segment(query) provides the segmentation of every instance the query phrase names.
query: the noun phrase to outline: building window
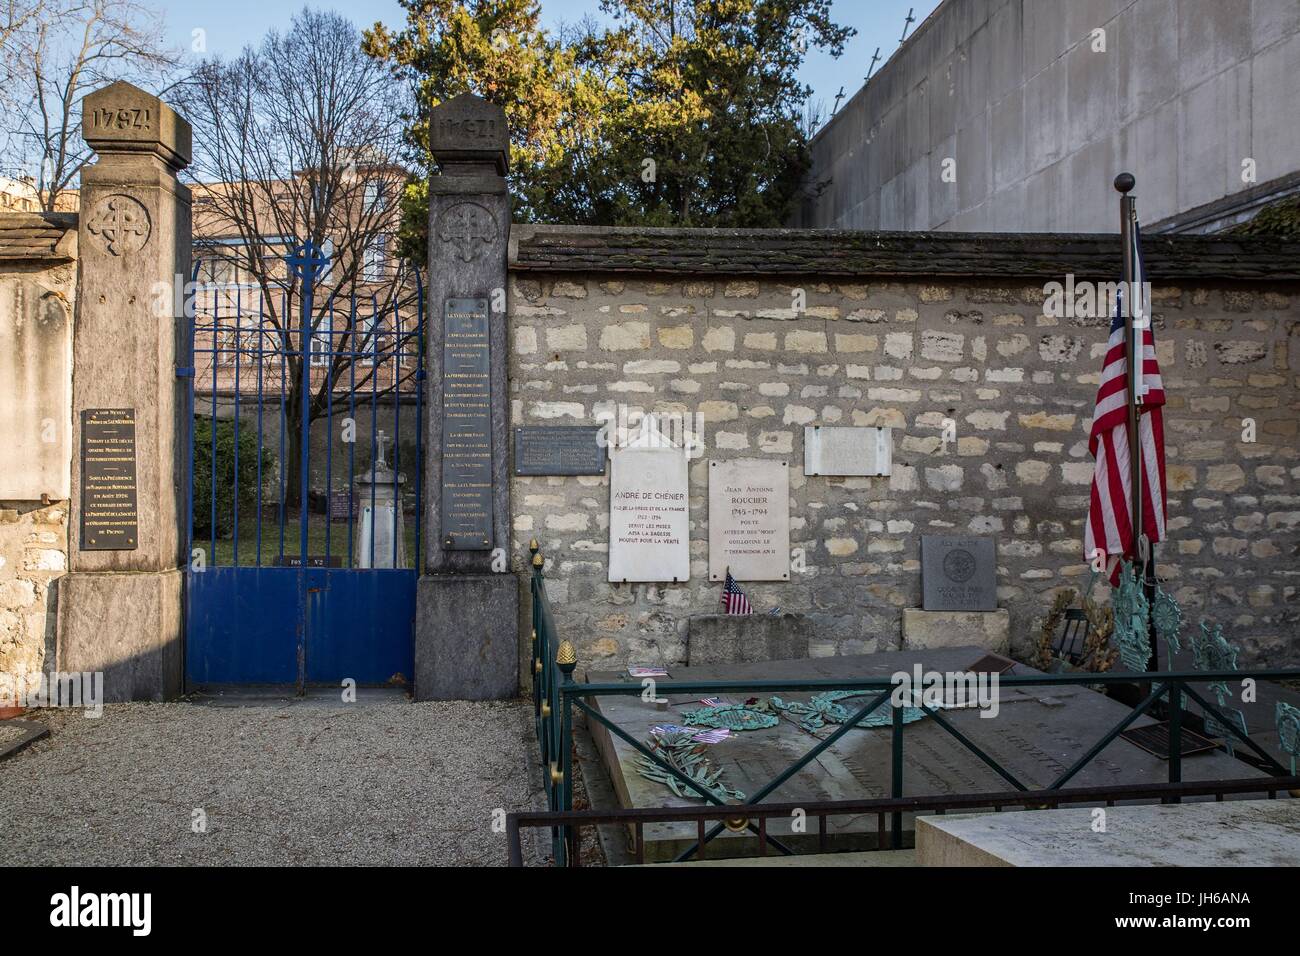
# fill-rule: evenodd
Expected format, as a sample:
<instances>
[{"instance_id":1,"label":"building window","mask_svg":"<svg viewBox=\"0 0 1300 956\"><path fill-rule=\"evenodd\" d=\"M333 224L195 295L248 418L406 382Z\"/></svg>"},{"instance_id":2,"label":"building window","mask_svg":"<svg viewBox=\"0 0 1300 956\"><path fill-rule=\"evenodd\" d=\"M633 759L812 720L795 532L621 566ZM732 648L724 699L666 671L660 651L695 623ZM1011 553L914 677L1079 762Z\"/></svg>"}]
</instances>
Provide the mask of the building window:
<instances>
[{"instance_id":1,"label":"building window","mask_svg":"<svg viewBox=\"0 0 1300 956\"><path fill-rule=\"evenodd\" d=\"M375 314L368 317L357 317L357 337L354 347L354 354L359 365L371 366L375 364L379 349L379 337L383 330L382 316Z\"/></svg>"},{"instance_id":2,"label":"building window","mask_svg":"<svg viewBox=\"0 0 1300 956\"><path fill-rule=\"evenodd\" d=\"M385 237L381 235L372 238L365 247L363 259L363 277L365 281L377 281L383 279L386 266Z\"/></svg>"},{"instance_id":3,"label":"building window","mask_svg":"<svg viewBox=\"0 0 1300 956\"><path fill-rule=\"evenodd\" d=\"M333 335L333 313L321 317L316 323L311 335L311 342L310 363L314 366L328 366L331 362L334 350Z\"/></svg>"}]
</instances>

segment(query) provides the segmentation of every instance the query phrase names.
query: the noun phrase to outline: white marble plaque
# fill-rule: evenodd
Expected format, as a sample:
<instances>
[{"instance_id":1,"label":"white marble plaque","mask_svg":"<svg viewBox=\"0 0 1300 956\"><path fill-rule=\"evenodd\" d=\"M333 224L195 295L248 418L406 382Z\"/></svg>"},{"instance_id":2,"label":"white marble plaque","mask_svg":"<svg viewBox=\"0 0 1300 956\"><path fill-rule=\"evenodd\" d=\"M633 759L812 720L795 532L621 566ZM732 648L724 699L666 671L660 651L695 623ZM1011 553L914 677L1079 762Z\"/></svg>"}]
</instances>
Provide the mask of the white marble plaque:
<instances>
[{"instance_id":1,"label":"white marble plaque","mask_svg":"<svg viewBox=\"0 0 1300 956\"><path fill-rule=\"evenodd\" d=\"M892 433L890 427L826 426L806 426L804 448L805 454L804 471L807 476L884 476L891 474L892 460Z\"/></svg>"},{"instance_id":2,"label":"white marble plaque","mask_svg":"<svg viewBox=\"0 0 1300 956\"><path fill-rule=\"evenodd\" d=\"M690 576L688 471L686 454L680 447L625 447L611 450L609 545L609 582L685 582Z\"/></svg>"},{"instance_id":3,"label":"white marble plaque","mask_svg":"<svg viewBox=\"0 0 1300 956\"><path fill-rule=\"evenodd\" d=\"M790 576L789 466L787 462L764 459L739 459L727 461L711 461L709 471L709 572L711 581L723 581L728 568L736 581L788 581Z\"/></svg>"}]
</instances>

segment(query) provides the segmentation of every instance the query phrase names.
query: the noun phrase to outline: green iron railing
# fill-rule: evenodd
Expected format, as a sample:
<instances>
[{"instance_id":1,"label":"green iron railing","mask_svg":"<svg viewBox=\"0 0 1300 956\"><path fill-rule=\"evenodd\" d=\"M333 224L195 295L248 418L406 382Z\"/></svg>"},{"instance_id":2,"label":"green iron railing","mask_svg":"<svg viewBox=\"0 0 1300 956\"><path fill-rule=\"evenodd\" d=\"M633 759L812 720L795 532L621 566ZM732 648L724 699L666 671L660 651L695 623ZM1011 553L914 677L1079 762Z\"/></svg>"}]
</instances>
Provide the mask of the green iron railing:
<instances>
[{"instance_id":1,"label":"green iron railing","mask_svg":"<svg viewBox=\"0 0 1300 956\"><path fill-rule=\"evenodd\" d=\"M534 707L548 806L554 812L572 812L572 720L575 707L710 804L725 808L728 804L663 760L650 748L591 706L586 699L607 696L641 696L645 689L638 683L576 683L572 677L577 661L572 643L558 638L545 590L543 557L535 541L531 543L532 561ZM1050 687L1080 685L1140 684L1151 689L1138 704L1043 791L1058 791L1136 721L1162 700L1167 702L1170 740L1168 779L1171 784L1182 783L1182 744L1186 701L1192 701L1251 750L1273 777L1288 777L1288 770L1189 685L1231 680L1300 680L1300 669L1265 669L1248 671L1218 671L999 675L999 687ZM745 801L758 805L880 707L891 708L891 798L903 799L904 707L890 700L897 685L890 676L858 679L656 681L655 695L713 695L744 691L753 693L851 691L871 697L831 733ZM926 715L1020 793L1032 791L933 707L913 701ZM555 865L566 865L577 850L575 829L562 824L551 830ZM757 825L748 819L716 824L677 857L688 859L727 828L760 833ZM902 811L892 812L891 848L902 848ZM764 832L764 839L784 854L793 854L791 849Z\"/></svg>"}]
</instances>

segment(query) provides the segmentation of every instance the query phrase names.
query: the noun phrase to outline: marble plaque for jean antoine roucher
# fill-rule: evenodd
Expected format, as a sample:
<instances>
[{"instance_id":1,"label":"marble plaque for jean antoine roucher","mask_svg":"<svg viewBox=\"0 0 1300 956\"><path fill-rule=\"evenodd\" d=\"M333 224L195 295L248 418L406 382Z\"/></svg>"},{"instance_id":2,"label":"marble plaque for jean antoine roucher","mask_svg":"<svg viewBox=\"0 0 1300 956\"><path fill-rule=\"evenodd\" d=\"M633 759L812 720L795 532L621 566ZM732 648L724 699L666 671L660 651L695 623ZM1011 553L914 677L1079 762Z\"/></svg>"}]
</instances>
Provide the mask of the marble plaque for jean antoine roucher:
<instances>
[{"instance_id":1,"label":"marble plaque for jean antoine roucher","mask_svg":"<svg viewBox=\"0 0 1300 956\"><path fill-rule=\"evenodd\" d=\"M990 611L997 608L995 538L988 536L947 536L927 535L922 537L921 547L923 610Z\"/></svg>"},{"instance_id":2,"label":"marble plaque for jean antoine roucher","mask_svg":"<svg viewBox=\"0 0 1300 956\"><path fill-rule=\"evenodd\" d=\"M790 577L790 557L789 468L787 462L758 459L740 459L728 461L711 461L709 471L709 573L711 581L723 581L728 570L736 581L788 581Z\"/></svg>"}]
</instances>

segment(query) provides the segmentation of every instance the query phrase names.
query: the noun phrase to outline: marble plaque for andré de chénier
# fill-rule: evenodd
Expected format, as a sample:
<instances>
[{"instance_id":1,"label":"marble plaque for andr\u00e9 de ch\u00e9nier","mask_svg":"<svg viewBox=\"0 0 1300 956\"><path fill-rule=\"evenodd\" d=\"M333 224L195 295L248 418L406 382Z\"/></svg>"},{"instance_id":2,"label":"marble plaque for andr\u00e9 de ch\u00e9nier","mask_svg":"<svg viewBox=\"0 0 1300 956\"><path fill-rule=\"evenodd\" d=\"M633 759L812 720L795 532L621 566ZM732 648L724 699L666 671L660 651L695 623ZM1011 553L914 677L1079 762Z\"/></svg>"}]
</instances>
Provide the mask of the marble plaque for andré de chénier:
<instances>
[{"instance_id":1,"label":"marble plaque for andr\u00e9 de ch\u00e9nier","mask_svg":"<svg viewBox=\"0 0 1300 956\"><path fill-rule=\"evenodd\" d=\"M635 443L611 449L608 581L613 582L685 582L690 576L688 467L686 451L663 439L646 444Z\"/></svg>"}]
</instances>

